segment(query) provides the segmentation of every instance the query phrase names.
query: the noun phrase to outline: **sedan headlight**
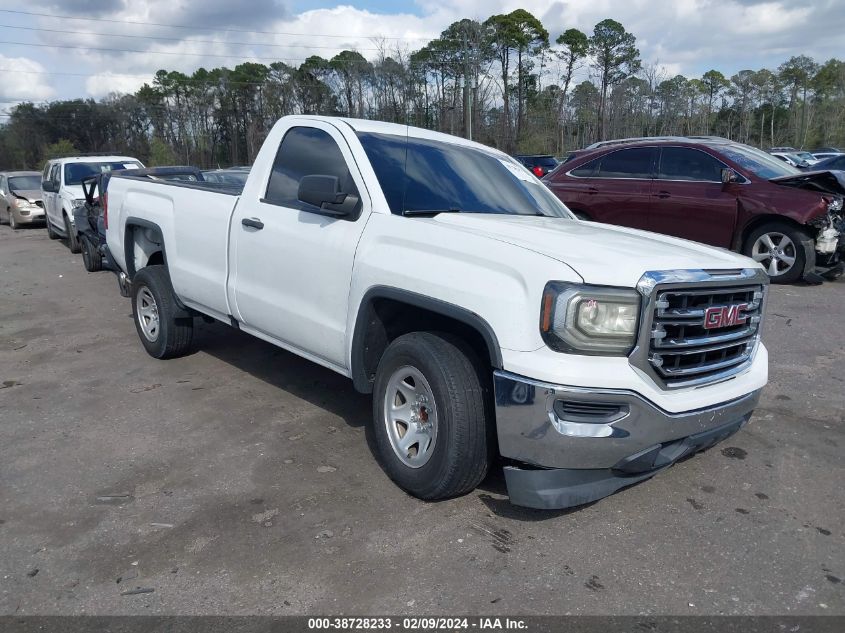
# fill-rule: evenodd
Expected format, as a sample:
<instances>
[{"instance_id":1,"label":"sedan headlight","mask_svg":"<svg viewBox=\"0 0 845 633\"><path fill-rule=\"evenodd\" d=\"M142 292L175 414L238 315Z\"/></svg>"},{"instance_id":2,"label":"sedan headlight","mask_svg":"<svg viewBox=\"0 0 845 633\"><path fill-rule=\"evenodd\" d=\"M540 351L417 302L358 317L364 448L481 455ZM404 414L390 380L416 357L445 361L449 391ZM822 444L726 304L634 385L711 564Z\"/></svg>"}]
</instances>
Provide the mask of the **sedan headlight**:
<instances>
[{"instance_id":1,"label":"sedan headlight","mask_svg":"<svg viewBox=\"0 0 845 633\"><path fill-rule=\"evenodd\" d=\"M557 351L593 355L627 355L635 344L639 320L640 297L636 291L628 289L555 282L549 282L544 290L541 314L541 334L547 345Z\"/></svg>"}]
</instances>

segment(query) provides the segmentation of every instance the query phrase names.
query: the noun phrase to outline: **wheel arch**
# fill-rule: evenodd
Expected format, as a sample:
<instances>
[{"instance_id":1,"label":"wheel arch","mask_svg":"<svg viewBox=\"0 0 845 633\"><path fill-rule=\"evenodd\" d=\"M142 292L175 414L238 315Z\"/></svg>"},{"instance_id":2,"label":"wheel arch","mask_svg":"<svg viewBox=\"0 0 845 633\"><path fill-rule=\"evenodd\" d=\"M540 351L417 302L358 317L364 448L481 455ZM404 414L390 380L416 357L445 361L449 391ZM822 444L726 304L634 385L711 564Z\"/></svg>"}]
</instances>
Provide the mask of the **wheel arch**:
<instances>
[{"instance_id":1,"label":"wheel arch","mask_svg":"<svg viewBox=\"0 0 845 633\"><path fill-rule=\"evenodd\" d=\"M389 343L400 335L415 331L443 331L458 335L471 347L481 361L495 369L501 369L503 364L501 350L495 333L490 325L479 315L458 305L409 291L387 286L376 286L367 291L360 302L354 328L351 349L351 375L356 390L362 393L372 393L376 368Z\"/></svg>"},{"instance_id":2,"label":"wheel arch","mask_svg":"<svg viewBox=\"0 0 845 633\"><path fill-rule=\"evenodd\" d=\"M167 266L166 250L161 227L154 223L141 218L129 217L126 221L124 237L124 252L127 276L132 279L139 269L147 266L159 264Z\"/></svg>"},{"instance_id":3,"label":"wheel arch","mask_svg":"<svg viewBox=\"0 0 845 633\"><path fill-rule=\"evenodd\" d=\"M786 216L772 213L763 214L755 216L744 225L741 231L738 231L735 237L732 250L738 252L742 252L751 233L762 226L771 223L779 223L786 224L802 231L807 232L806 226Z\"/></svg>"}]
</instances>

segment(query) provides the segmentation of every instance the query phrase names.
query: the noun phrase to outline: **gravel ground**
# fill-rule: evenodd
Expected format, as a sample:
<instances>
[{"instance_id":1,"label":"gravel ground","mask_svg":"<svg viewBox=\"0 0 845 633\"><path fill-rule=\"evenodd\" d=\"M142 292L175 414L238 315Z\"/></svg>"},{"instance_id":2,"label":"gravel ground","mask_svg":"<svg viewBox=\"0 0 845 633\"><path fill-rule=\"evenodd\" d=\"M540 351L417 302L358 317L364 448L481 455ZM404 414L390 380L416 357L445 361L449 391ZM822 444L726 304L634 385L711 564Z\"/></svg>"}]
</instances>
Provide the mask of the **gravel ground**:
<instances>
[{"instance_id":1,"label":"gravel ground","mask_svg":"<svg viewBox=\"0 0 845 633\"><path fill-rule=\"evenodd\" d=\"M500 471L494 473L475 492L455 500L425 504L406 495L389 481L374 460L366 430L371 404L346 379L225 326L200 324L190 356L162 363L147 356L136 338L128 300L121 298L111 273L89 274L61 242L49 242L43 229L13 231L0 226L0 614L497 614L845 614L845 459L845 391L843 387L845 282L773 288L765 336L771 355L771 380L751 424L723 444L679 464L652 479L592 505L570 511L539 512L509 505Z\"/></svg>"}]
</instances>

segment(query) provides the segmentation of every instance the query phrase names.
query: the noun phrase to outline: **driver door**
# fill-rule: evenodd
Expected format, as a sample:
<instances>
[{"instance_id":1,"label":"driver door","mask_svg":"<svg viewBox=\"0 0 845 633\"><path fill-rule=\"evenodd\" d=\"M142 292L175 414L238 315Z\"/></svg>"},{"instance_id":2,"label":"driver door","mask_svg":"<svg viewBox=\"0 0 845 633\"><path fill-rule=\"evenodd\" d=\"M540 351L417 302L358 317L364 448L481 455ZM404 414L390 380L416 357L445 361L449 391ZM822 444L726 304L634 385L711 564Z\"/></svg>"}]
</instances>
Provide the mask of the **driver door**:
<instances>
[{"instance_id":1,"label":"driver door","mask_svg":"<svg viewBox=\"0 0 845 633\"><path fill-rule=\"evenodd\" d=\"M346 367L345 358L348 298L356 249L370 210L370 202L360 174L345 139L332 124L308 121L307 125L295 125L286 131L279 147L268 181L262 185L262 198L239 201L232 220L232 290L234 315L241 323L242 329L276 341L337 367ZM306 175L330 175L338 178L344 192L359 197L357 217L338 218L327 216L318 208L298 200L299 180Z\"/></svg>"}]
</instances>

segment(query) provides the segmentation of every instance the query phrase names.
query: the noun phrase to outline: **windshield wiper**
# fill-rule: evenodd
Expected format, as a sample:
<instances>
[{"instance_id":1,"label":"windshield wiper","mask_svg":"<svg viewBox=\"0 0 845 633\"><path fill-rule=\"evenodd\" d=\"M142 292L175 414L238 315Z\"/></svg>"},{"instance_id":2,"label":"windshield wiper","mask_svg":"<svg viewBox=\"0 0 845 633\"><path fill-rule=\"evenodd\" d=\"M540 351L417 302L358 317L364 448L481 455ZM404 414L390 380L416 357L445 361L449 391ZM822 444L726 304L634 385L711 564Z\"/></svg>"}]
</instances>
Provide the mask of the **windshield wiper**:
<instances>
[{"instance_id":1,"label":"windshield wiper","mask_svg":"<svg viewBox=\"0 0 845 633\"><path fill-rule=\"evenodd\" d=\"M452 207L447 209L407 209L403 211L403 216L413 216L436 215L442 213L460 213L462 210L456 207Z\"/></svg>"}]
</instances>

